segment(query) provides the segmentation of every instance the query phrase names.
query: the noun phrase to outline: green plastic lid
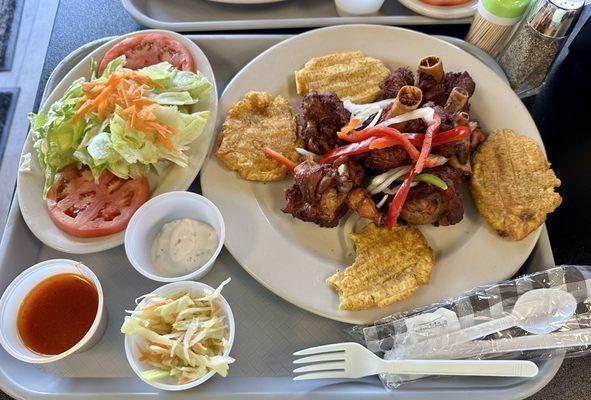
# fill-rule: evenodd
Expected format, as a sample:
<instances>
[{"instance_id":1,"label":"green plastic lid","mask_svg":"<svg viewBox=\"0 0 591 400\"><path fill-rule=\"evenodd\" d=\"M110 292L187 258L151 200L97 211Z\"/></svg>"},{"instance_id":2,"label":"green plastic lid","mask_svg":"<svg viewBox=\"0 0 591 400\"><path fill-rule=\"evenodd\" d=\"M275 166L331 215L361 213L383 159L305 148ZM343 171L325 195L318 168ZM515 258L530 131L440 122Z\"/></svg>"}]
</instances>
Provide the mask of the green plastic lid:
<instances>
[{"instance_id":1,"label":"green plastic lid","mask_svg":"<svg viewBox=\"0 0 591 400\"><path fill-rule=\"evenodd\" d=\"M522 16L525 12L531 0L480 0L483 7L489 12L494 15L498 17L507 18L516 18Z\"/></svg>"}]
</instances>

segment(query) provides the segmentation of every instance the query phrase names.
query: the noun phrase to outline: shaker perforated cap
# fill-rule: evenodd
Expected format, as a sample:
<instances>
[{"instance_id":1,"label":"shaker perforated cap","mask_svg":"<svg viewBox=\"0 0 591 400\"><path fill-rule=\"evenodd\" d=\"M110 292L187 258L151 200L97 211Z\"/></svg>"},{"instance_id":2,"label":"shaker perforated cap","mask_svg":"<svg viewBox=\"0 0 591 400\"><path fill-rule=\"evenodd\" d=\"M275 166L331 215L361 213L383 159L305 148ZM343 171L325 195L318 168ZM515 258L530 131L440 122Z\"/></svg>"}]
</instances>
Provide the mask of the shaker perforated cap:
<instances>
[{"instance_id":1,"label":"shaker perforated cap","mask_svg":"<svg viewBox=\"0 0 591 400\"><path fill-rule=\"evenodd\" d=\"M576 21L584 5L585 0L538 0L532 8L527 20L528 23L533 29L546 36L559 38L568 35Z\"/></svg>"},{"instance_id":2,"label":"shaker perforated cap","mask_svg":"<svg viewBox=\"0 0 591 400\"><path fill-rule=\"evenodd\" d=\"M584 0L550 0L551 3L562 9L567 10L577 10L583 7L584 3Z\"/></svg>"}]
</instances>

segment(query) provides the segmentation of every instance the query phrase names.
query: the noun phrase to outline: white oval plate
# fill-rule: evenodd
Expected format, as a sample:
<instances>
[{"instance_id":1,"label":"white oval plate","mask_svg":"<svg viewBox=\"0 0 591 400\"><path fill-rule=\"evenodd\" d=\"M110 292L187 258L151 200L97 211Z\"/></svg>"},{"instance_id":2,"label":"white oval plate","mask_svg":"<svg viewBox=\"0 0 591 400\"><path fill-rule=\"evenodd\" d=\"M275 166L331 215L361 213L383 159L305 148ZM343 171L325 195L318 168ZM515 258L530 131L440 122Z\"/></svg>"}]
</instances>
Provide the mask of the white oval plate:
<instances>
[{"instance_id":1,"label":"white oval plate","mask_svg":"<svg viewBox=\"0 0 591 400\"><path fill-rule=\"evenodd\" d=\"M91 59L100 61L105 53L116 43L130 36L146 32L159 32L169 35L182 42L190 51L195 61L196 67L200 72L212 82L214 89L207 104L194 106L194 111L209 110L212 114L202 134L190 147L187 153L189 157L189 165L184 168L174 165L168 168L167 173L160 180L152 193L152 197L165 192L180 190L187 190L197 175L209 151L214 131L218 104L215 78L210 64L206 56L196 44L178 33L161 30L147 30L123 35L102 45L80 61L59 83L41 106L39 111L44 111L61 97L63 93L74 80L82 76L88 76ZM19 171L17 181L17 192L21 212L25 221L35 236L46 245L60 251L75 254L91 253L108 249L121 245L124 241L124 231L111 235L94 238L78 238L67 234L54 225L47 212L45 201L42 197L42 192L44 184L44 176L34 148L30 131L21 154L31 153L31 170L27 172Z\"/></svg>"},{"instance_id":2,"label":"white oval plate","mask_svg":"<svg viewBox=\"0 0 591 400\"><path fill-rule=\"evenodd\" d=\"M477 1L473 0L467 3L455 6L435 6L427 4L419 0L398 0L402 5L419 14L433 18L444 19L453 19L470 17L475 14L477 7Z\"/></svg>"},{"instance_id":3,"label":"white oval plate","mask_svg":"<svg viewBox=\"0 0 591 400\"><path fill-rule=\"evenodd\" d=\"M420 228L435 251L437 259L429 285L419 288L412 297L385 308L353 312L338 311L339 297L326 285L325 280L338 269L343 269L351 263L344 246L343 224L333 229L321 228L314 224L297 220L279 210L285 203L283 191L294 183L291 179L264 184L242 180L212 156L205 165L201 175L203 193L220 208L227 225L226 246L239 263L259 282L278 295L304 309L329 318L351 323L368 323L396 311L407 310L456 295L475 286L497 282L511 277L528 257L540 233L539 229L520 242L507 241L495 234L477 212L467 189L465 195L465 215L462 223L447 227L424 226ZM439 55L448 71L469 71L478 86L470 104L473 114L486 130L507 127L532 138L542 146L540 135L528 112L509 86L494 72L480 61L454 45L421 33L399 28L374 25L351 25L326 28L308 32L282 42L266 51L252 61L230 82L221 98L218 127L230 105L240 100L248 90L259 90L286 97L297 110L302 99L296 92L293 73L313 57L340 51L362 50L366 55L381 59L392 69L401 66L415 67L419 59L427 55Z\"/></svg>"}]
</instances>

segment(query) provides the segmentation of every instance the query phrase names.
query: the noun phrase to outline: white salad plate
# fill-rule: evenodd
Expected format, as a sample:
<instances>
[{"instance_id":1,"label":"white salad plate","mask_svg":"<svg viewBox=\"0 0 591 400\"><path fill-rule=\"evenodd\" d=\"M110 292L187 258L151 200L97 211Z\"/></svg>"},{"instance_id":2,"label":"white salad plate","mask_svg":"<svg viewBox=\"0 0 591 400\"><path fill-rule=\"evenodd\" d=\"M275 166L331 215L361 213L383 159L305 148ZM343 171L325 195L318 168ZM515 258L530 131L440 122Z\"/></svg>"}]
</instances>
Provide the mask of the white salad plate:
<instances>
[{"instance_id":1,"label":"white salad plate","mask_svg":"<svg viewBox=\"0 0 591 400\"><path fill-rule=\"evenodd\" d=\"M60 99L64 92L74 80L84 76L88 77L90 64L93 59L99 62L108 49L125 38L147 32L160 32L175 38L185 45L192 55L197 69L212 83L213 88L208 103L194 105L192 112L209 110L211 114L202 133L191 145L186 153L189 158L188 166L184 168L173 164L168 168L151 189L151 197L171 191L187 190L197 175L209 151L214 131L218 104L215 77L209 61L203 52L194 42L175 32L159 30L145 30L120 36L104 44L82 59L62 80L55 88L40 107L39 111L45 111L56 101ZM21 212L26 223L36 237L46 245L60 251L76 254L90 253L109 249L123 244L125 231L106 236L94 238L78 238L67 234L54 225L48 214L45 201L42 197L44 182L44 174L38 161L36 151L33 147L32 132L28 133L21 155L31 154L30 170L20 169L17 180L17 191Z\"/></svg>"},{"instance_id":2,"label":"white salad plate","mask_svg":"<svg viewBox=\"0 0 591 400\"><path fill-rule=\"evenodd\" d=\"M518 243L498 236L477 212L468 189L464 191L465 216L460 224L446 227L420 226L421 230L436 253L436 259L429 285L420 287L410 298L386 307L353 312L338 310L338 295L326 285L325 280L337 270L349 266L354 258L345 249L344 218L338 227L329 229L295 219L280 210L285 205L284 191L294 183L292 179L268 183L260 183L243 180L234 172L226 168L212 155L201 172L201 183L204 195L218 206L226 222L226 246L239 263L260 283L281 297L306 310L333 319L350 323L368 323L397 311L408 310L456 295L473 287L509 279L521 266L531 252L540 234L540 228ZM510 128L533 139L543 148L542 141L534 122L525 107L503 79L479 60L457 47L434 37L401 28L373 25L347 25L310 31L282 42L262 53L242 69L229 84L221 97L218 130L230 105L238 101L250 90L258 90L284 96L297 111L302 98L296 92L293 74L311 58L339 51L362 50L366 55L382 59L392 70L400 66L407 66L414 70L420 58L429 55L438 55L442 60L446 71L468 71L476 83L476 91L471 100L471 112L487 132L495 128Z\"/></svg>"},{"instance_id":3,"label":"white salad plate","mask_svg":"<svg viewBox=\"0 0 591 400\"><path fill-rule=\"evenodd\" d=\"M436 6L425 3L420 0L398 0L402 5L419 14L429 17L441 19L453 19L470 17L475 14L478 2L476 0L472 0L464 4L453 6Z\"/></svg>"}]
</instances>

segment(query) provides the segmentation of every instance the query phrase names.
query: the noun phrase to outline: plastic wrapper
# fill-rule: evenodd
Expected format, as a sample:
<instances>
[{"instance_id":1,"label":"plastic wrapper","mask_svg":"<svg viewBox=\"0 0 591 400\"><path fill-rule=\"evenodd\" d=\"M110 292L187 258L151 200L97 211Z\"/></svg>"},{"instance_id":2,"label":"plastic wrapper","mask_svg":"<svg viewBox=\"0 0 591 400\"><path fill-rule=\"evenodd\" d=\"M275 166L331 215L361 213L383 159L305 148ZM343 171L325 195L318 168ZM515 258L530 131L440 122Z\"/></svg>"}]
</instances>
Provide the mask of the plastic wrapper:
<instances>
[{"instance_id":1,"label":"plastic wrapper","mask_svg":"<svg viewBox=\"0 0 591 400\"><path fill-rule=\"evenodd\" d=\"M522 276L516 279L473 289L457 297L409 311L394 314L380 320L369 326L356 326L349 332L372 351L385 359L462 359L517 358L537 361L563 355L570 358L591 353L591 266L560 266L541 272ZM418 376L383 374L379 376L387 389L394 389L407 382L422 378ZM485 336L470 337L491 329L492 333ZM541 291L525 294L536 289L555 289Z\"/></svg>"}]
</instances>

